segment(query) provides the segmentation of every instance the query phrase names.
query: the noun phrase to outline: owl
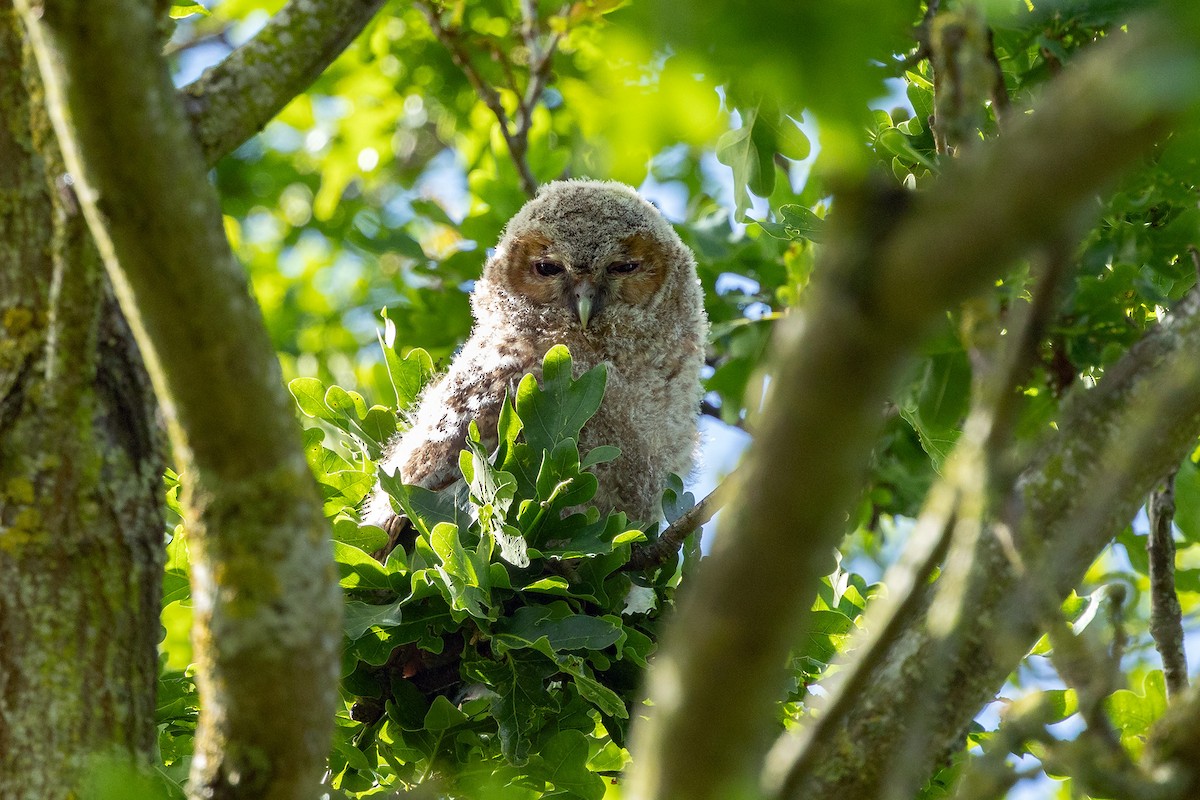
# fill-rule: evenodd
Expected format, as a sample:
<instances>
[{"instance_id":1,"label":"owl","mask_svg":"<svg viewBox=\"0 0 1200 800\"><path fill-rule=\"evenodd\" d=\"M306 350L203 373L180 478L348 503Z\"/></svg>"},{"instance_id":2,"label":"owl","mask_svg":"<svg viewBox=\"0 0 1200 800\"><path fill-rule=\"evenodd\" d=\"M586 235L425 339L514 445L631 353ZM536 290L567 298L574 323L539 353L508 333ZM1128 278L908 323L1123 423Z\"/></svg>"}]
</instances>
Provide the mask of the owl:
<instances>
[{"instance_id":1,"label":"owl","mask_svg":"<svg viewBox=\"0 0 1200 800\"><path fill-rule=\"evenodd\" d=\"M470 298L475 327L445 374L423 393L408 428L389 441L381 467L390 474L397 470L404 483L437 490L458 480L458 454L464 448L470 422L477 421L485 447L495 448L498 416L505 397L527 372L540 377L543 356L557 343L568 346L577 375L603 363L607 369L607 387L600 409L581 431L580 452L602 444L619 446L620 458L594 468L599 486L594 503L603 512L621 509L633 520L649 524L661 518L660 497L669 473L686 473L694 454L708 324L693 256L658 210L629 187L612 181L572 180L548 183L508 223ZM402 525L385 493L378 486L363 510L363 521L388 530L393 548Z\"/></svg>"}]
</instances>

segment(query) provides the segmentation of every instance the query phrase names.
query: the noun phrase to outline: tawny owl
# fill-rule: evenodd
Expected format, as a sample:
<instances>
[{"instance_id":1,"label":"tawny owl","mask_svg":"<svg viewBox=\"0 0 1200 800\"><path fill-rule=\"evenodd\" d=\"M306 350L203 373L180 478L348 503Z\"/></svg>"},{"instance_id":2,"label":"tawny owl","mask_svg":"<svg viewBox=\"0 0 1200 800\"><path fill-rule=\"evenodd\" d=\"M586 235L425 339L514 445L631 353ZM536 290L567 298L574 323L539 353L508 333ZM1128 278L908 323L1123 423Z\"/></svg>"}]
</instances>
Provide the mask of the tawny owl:
<instances>
[{"instance_id":1,"label":"tawny owl","mask_svg":"<svg viewBox=\"0 0 1200 800\"><path fill-rule=\"evenodd\" d=\"M437 490L458 479L458 452L463 449L470 421L476 420L486 447L494 447L498 414L504 398L528 371L539 377L544 354L557 343L568 346L578 374L604 362L607 366L607 388L601 407L581 432L580 452L605 443L618 446L621 457L596 469L599 486L594 502L601 510L624 510L633 521L652 522L661 516L659 499L669 473L687 471L695 448L701 387L700 377L708 326L692 254L654 206L623 184L585 180L549 183L510 220L472 295L475 328L445 375L425 391L407 429L390 442L381 468L390 473L398 469L403 482ZM365 506L362 521L389 529L395 542L397 518L386 495L378 488Z\"/></svg>"}]
</instances>

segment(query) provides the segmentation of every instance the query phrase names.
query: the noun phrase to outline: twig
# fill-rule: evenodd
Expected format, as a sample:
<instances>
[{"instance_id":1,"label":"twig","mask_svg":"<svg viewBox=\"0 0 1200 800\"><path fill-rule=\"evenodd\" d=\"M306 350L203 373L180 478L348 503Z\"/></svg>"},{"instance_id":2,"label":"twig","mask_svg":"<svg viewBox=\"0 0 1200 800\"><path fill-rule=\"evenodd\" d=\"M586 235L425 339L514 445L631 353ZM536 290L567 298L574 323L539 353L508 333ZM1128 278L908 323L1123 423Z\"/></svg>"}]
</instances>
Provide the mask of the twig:
<instances>
[{"instance_id":1,"label":"twig","mask_svg":"<svg viewBox=\"0 0 1200 800\"><path fill-rule=\"evenodd\" d=\"M561 39L561 33L552 33L543 49L539 41L540 26L535 2L522 1L523 16L522 35L530 54L530 77L524 93L520 91L508 65L504 64L512 89L518 99L513 118L509 116L496 89L480 74L463 42L460 30L443 25L438 7L432 3L418 2L417 6L423 11L436 37L448 50L454 63L461 69L481 100L496 118L524 192L531 197L537 193L538 184L528 163L528 137L532 124L533 112L544 91L549 77L553 56Z\"/></svg>"},{"instance_id":2,"label":"twig","mask_svg":"<svg viewBox=\"0 0 1200 800\"><path fill-rule=\"evenodd\" d=\"M988 66L992 73L992 85L990 89L992 106L998 129L1003 132L1011 105L1004 79L1004 75L996 54L994 43L994 31L990 26L986 28L987 36L987 41L984 55Z\"/></svg>"},{"instance_id":3,"label":"twig","mask_svg":"<svg viewBox=\"0 0 1200 800\"><path fill-rule=\"evenodd\" d=\"M234 49L226 30L221 30L216 33L204 36L200 36L168 46L164 51L164 57L169 59L198 47L214 44L219 44L231 51Z\"/></svg>"},{"instance_id":4,"label":"twig","mask_svg":"<svg viewBox=\"0 0 1200 800\"><path fill-rule=\"evenodd\" d=\"M1175 586L1174 565L1176 548L1173 536L1173 520L1175 511L1174 492L1175 475L1173 471L1164 481L1151 492L1147 506L1150 525L1148 544L1151 612L1150 617L1150 632L1162 660L1168 698L1174 698L1188 688L1187 660L1183 645L1182 613Z\"/></svg>"},{"instance_id":5,"label":"twig","mask_svg":"<svg viewBox=\"0 0 1200 800\"><path fill-rule=\"evenodd\" d=\"M660 565L676 554L686 538L710 520L727 500L728 494L724 489L737 475L736 471L728 476L714 490L685 512L665 529L655 541L633 549L630 561L624 566L625 570L642 570Z\"/></svg>"},{"instance_id":6,"label":"twig","mask_svg":"<svg viewBox=\"0 0 1200 800\"><path fill-rule=\"evenodd\" d=\"M1103 749L1106 758L1126 771L1134 770L1105 711L1105 699L1115 688L1115 669L1098 654L1087 641L1075 633L1055 608L1057 619L1049 622L1047 626L1052 649L1050 655L1052 664L1066 685L1075 691L1080 715L1087 727L1087 731L1097 745Z\"/></svg>"},{"instance_id":7,"label":"twig","mask_svg":"<svg viewBox=\"0 0 1200 800\"><path fill-rule=\"evenodd\" d=\"M931 51L930 45L932 22L938 11L940 4L939 0L929 0L925 13L920 23L914 27L913 36L917 44L916 49L903 60L902 67L906 71L914 68L922 61L930 57Z\"/></svg>"}]
</instances>

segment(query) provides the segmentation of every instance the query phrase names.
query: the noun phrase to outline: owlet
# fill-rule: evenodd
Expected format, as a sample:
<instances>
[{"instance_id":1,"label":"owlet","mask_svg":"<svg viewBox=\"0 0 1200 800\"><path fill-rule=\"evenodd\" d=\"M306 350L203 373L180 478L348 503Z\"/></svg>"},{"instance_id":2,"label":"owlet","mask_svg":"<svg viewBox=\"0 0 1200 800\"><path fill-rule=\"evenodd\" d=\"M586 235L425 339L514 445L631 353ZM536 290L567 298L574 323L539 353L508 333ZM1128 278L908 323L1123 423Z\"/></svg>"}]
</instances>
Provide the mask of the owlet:
<instances>
[{"instance_id":1,"label":"owlet","mask_svg":"<svg viewBox=\"0 0 1200 800\"><path fill-rule=\"evenodd\" d=\"M594 502L602 511L623 510L633 520L652 523L661 517L659 500L669 472L684 473L690 465L697 438L697 415L702 392L700 378L708 327L693 256L658 210L628 186L611 182L574 180L549 183L510 220L472 295L473 331L445 374L424 392L408 429L390 441L381 467L389 473L398 469L404 483L439 490L459 478L457 463L472 419L477 421L485 447L494 448L498 415L507 390L511 393L526 372L539 377L543 356L556 343L568 346L578 375L600 363L607 364L607 388L601 407L581 432L580 452L602 444L619 446L620 458L595 468L599 486ZM378 487L364 508L363 521L389 530L395 546L398 521L387 496Z\"/></svg>"}]
</instances>

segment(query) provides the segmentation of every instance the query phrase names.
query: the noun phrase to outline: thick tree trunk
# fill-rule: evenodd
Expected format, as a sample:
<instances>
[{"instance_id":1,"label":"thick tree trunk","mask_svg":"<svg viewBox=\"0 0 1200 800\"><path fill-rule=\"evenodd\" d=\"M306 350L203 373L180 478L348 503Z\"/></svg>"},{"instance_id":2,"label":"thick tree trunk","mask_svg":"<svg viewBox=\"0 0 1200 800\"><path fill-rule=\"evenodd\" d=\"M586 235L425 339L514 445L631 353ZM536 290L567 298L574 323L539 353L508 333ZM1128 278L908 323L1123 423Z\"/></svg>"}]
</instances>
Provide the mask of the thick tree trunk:
<instances>
[{"instance_id":1,"label":"thick tree trunk","mask_svg":"<svg viewBox=\"0 0 1200 800\"><path fill-rule=\"evenodd\" d=\"M202 704L189 790L192 797L307 800L317 794L332 737L341 641L341 596L320 495L304 455L294 408L246 275L226 241L218 200L206 176L206 164L162 58L155 7L137 0L15 1L46 85L46 105L78 188L79 202L142 351L164 413L182 481L181 503L191 545L197 678Z\"/></svg>"},{"instance_id":2,"label":"thick tree trunk","mask_svg":"<svg viewBox=\"0 0 1200 800\"><path fill-rule=\"evenodd\" d=\"M0 441L0 798L45 800L70 796L92 755L147 761L154 749L154 710L162 562L161 445L153 397L132 337L112 299L101 261L71 192L45 111L36 66L25 46L10 0L0 2Z\"/></svg>"}]
</instances>

